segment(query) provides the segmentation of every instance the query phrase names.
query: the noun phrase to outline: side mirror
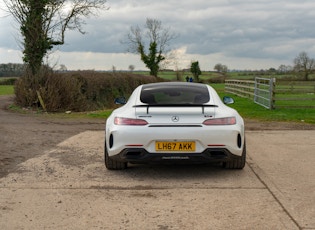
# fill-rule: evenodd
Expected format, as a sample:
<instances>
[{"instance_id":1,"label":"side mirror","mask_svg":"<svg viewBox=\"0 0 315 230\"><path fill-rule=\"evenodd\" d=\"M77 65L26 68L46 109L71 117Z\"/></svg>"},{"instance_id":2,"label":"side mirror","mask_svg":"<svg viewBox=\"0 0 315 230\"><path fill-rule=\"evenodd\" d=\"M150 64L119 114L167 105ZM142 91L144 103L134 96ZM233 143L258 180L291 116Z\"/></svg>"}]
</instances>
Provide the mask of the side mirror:
<instances>
[{"instance_id":1,"label":"side mirror","mask_svg":"<svg viewBox=\"0 0 315 230\"><path fill-rule=\"evenodd\" d=\"M234 99L228 96L224 96L223 99L224 104L228 104L226 105L230 104L233 104L234 103Z\"/></svg>"},{"instance_id":2,"label":"side mirror","mask_svg":"<svg viewBox=\"0 0 315 230\"><path fill-rule=\"evenodd\" d=\"M117 97L119 98L115 98L114 102L115 104L119 104L123 105L127 103L125 102L127 102L125 97Z\"/></svg>"}]
</instances>

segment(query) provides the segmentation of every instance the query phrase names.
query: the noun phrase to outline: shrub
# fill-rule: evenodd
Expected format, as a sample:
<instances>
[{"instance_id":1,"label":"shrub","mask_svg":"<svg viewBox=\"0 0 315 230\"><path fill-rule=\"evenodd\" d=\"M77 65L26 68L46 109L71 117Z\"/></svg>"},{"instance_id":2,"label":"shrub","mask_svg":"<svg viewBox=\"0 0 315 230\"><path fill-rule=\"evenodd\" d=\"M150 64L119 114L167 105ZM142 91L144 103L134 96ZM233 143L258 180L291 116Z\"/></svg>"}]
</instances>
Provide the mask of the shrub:
<instances>
[{"instance_id":1,"label":"shrub","mask_svg":"<svg viewBox=\"0 0 315 230\"><path fill-rule=\"evenodd\" d=\"M52 70L50 69L45 66L34 76L28 71L26 70L23 76L18 79L15 83L14 87L14 91L16 96L15 100L17 105L28 107L40 107L39 99L38 98L37 91L43 86L44 86L46 81L49 76L53 74Z\"/></svg>"},{"instance_id":2,"label":"shrub","mask_svg":"<svg viewBox=\"0 0 315 230\"><path fill-rule=\"evenodd\" d=\"M151 76L138 75L130 73L121 73L117 72L113 73L104 73L92 71L81 71L62 73L54 73L50 71L45 71L37 78L36 82L26 74L17 81L15 85L16 103L22 106L35 107L42 107L44 106L47 111L54 112L71 110L72 111L82 111L95 110L113 107L114 98L120 96L124 96L128 97L137 86L142 84L156 82L157 80L155 77ZM40 102L40 96L42 99L42 105Z\"/></svg>"},{"instance_id":3,"label":"shrub","mask_svg":"<svg viewBox=\"0 0 315 230\"><path fill-rule=\"evenodd\" d=\"M1 79L0 77L0 85L14 85L16 80L18 79L15 78L9 78Z\"/></svg>"}]
</instances>

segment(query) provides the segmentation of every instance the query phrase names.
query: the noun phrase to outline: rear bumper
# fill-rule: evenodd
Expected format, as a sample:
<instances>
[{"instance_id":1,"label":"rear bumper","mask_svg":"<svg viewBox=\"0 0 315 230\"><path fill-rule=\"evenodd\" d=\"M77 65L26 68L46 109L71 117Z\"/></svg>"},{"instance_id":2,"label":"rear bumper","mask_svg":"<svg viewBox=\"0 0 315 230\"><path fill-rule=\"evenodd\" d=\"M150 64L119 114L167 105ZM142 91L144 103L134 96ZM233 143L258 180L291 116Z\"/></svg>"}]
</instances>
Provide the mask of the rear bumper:
<instances>
[{"instance_id":1,"label":"rear bumper","mask_svg":"<svg viewBox=\"0 0 315 230\"><path fill-rule=\"evenodd\" d=\"M118 154L109 158L111 158L121 162L138 163L201 163L222 162L226 162L234 159L240 157L233 154L228 150L224 148L209 148L200 153L151 153L147 152L144 148L126 148Z\"/></svg>"},{"instance_id":2,"label":"rear bumper","mask_svg":"<svg viewBox=\"0 0 315 230\"><path fill-rule=\"evenodd\" d=\"M206 152L210 148L216 148L217 146L224 147L226 151L235 155L241 156L244 142L244 132L241 126L236 125L232 126L221 126L194 128L184 127L162 128L158 128L134 127L120 126L106 132L106 143L108 147L108 156L113 157L116 155L120 155L125 151L138 151L133 149L134 148L145 149L148 153L162 154L164 154L156 151L156 141L174 142L187 141L194 141L196 145L195 153L189 153L187 154L195 155ZM242 143L238 144L238 139L240 139ZM166 155L175 154L172 152ZM180 153L180 156L184 154L186 153Z\"/></svg>"}]
</instances>

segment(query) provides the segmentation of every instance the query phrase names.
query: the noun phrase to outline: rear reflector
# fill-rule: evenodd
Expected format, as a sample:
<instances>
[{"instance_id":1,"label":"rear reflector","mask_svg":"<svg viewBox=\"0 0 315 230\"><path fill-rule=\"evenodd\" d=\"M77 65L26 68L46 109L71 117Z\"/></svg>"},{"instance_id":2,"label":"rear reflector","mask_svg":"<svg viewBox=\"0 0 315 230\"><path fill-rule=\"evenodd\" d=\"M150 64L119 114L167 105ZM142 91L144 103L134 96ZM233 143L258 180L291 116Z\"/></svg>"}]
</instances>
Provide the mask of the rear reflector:
<instances>
[{"instance_id":1,"label":"rear reflector","mask_svg":"<svg viewBox=\"0 0 315 230\"><path fill-rule=\"evenodd\" d=\"M128 125L143 126L148 124L148 122L142 119L135 119L129 118L115 117L114 122L114 124L119 125Z\"/></svg>"},{"instance_id":2,"label":"rear reflector","mask_svg":"<svg viewBox=\"0 0 315 230\"><path fill-rule=\"evenodd\" d=\"M234 117L225 117L227 118L222 118L208 119L203 122L204 125L235 125L236 123L236 118Z\"/></svg>"}]
</instances>

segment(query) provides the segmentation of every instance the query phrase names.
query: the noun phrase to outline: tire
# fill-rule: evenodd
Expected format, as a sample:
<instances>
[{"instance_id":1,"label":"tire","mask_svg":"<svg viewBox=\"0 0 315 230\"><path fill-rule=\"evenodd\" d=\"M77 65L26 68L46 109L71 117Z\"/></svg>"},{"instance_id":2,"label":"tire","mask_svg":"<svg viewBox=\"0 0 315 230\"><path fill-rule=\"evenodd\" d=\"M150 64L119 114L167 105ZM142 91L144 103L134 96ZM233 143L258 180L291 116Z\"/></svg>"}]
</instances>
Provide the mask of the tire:
<instances>
[{"instance_id":1,"label":"tire","mask_svg":"<svg viewBox=\"0 0 315 230\"><path fill-rule=\"evenodd\" d=\"M226 162L223 163L223 167L227 169L243 169L245 167L246 159L246 144L244 141L244 145L242 155L238 157L234 158L230 161Z\"/></svg>"},{"instance_id":2,"label":"tire","mask_svg":"<svg viewBox=\"0 0 315 230\"><path fill-rule=\"evenodd\" d=\"M109 170L122 170L127 168L127 163L125 162L115 161L117 160L111 159L108 155L108 153L107 148L105 143L104 149L104 153L105 167Z\"/></svg>"}]
</instances>

